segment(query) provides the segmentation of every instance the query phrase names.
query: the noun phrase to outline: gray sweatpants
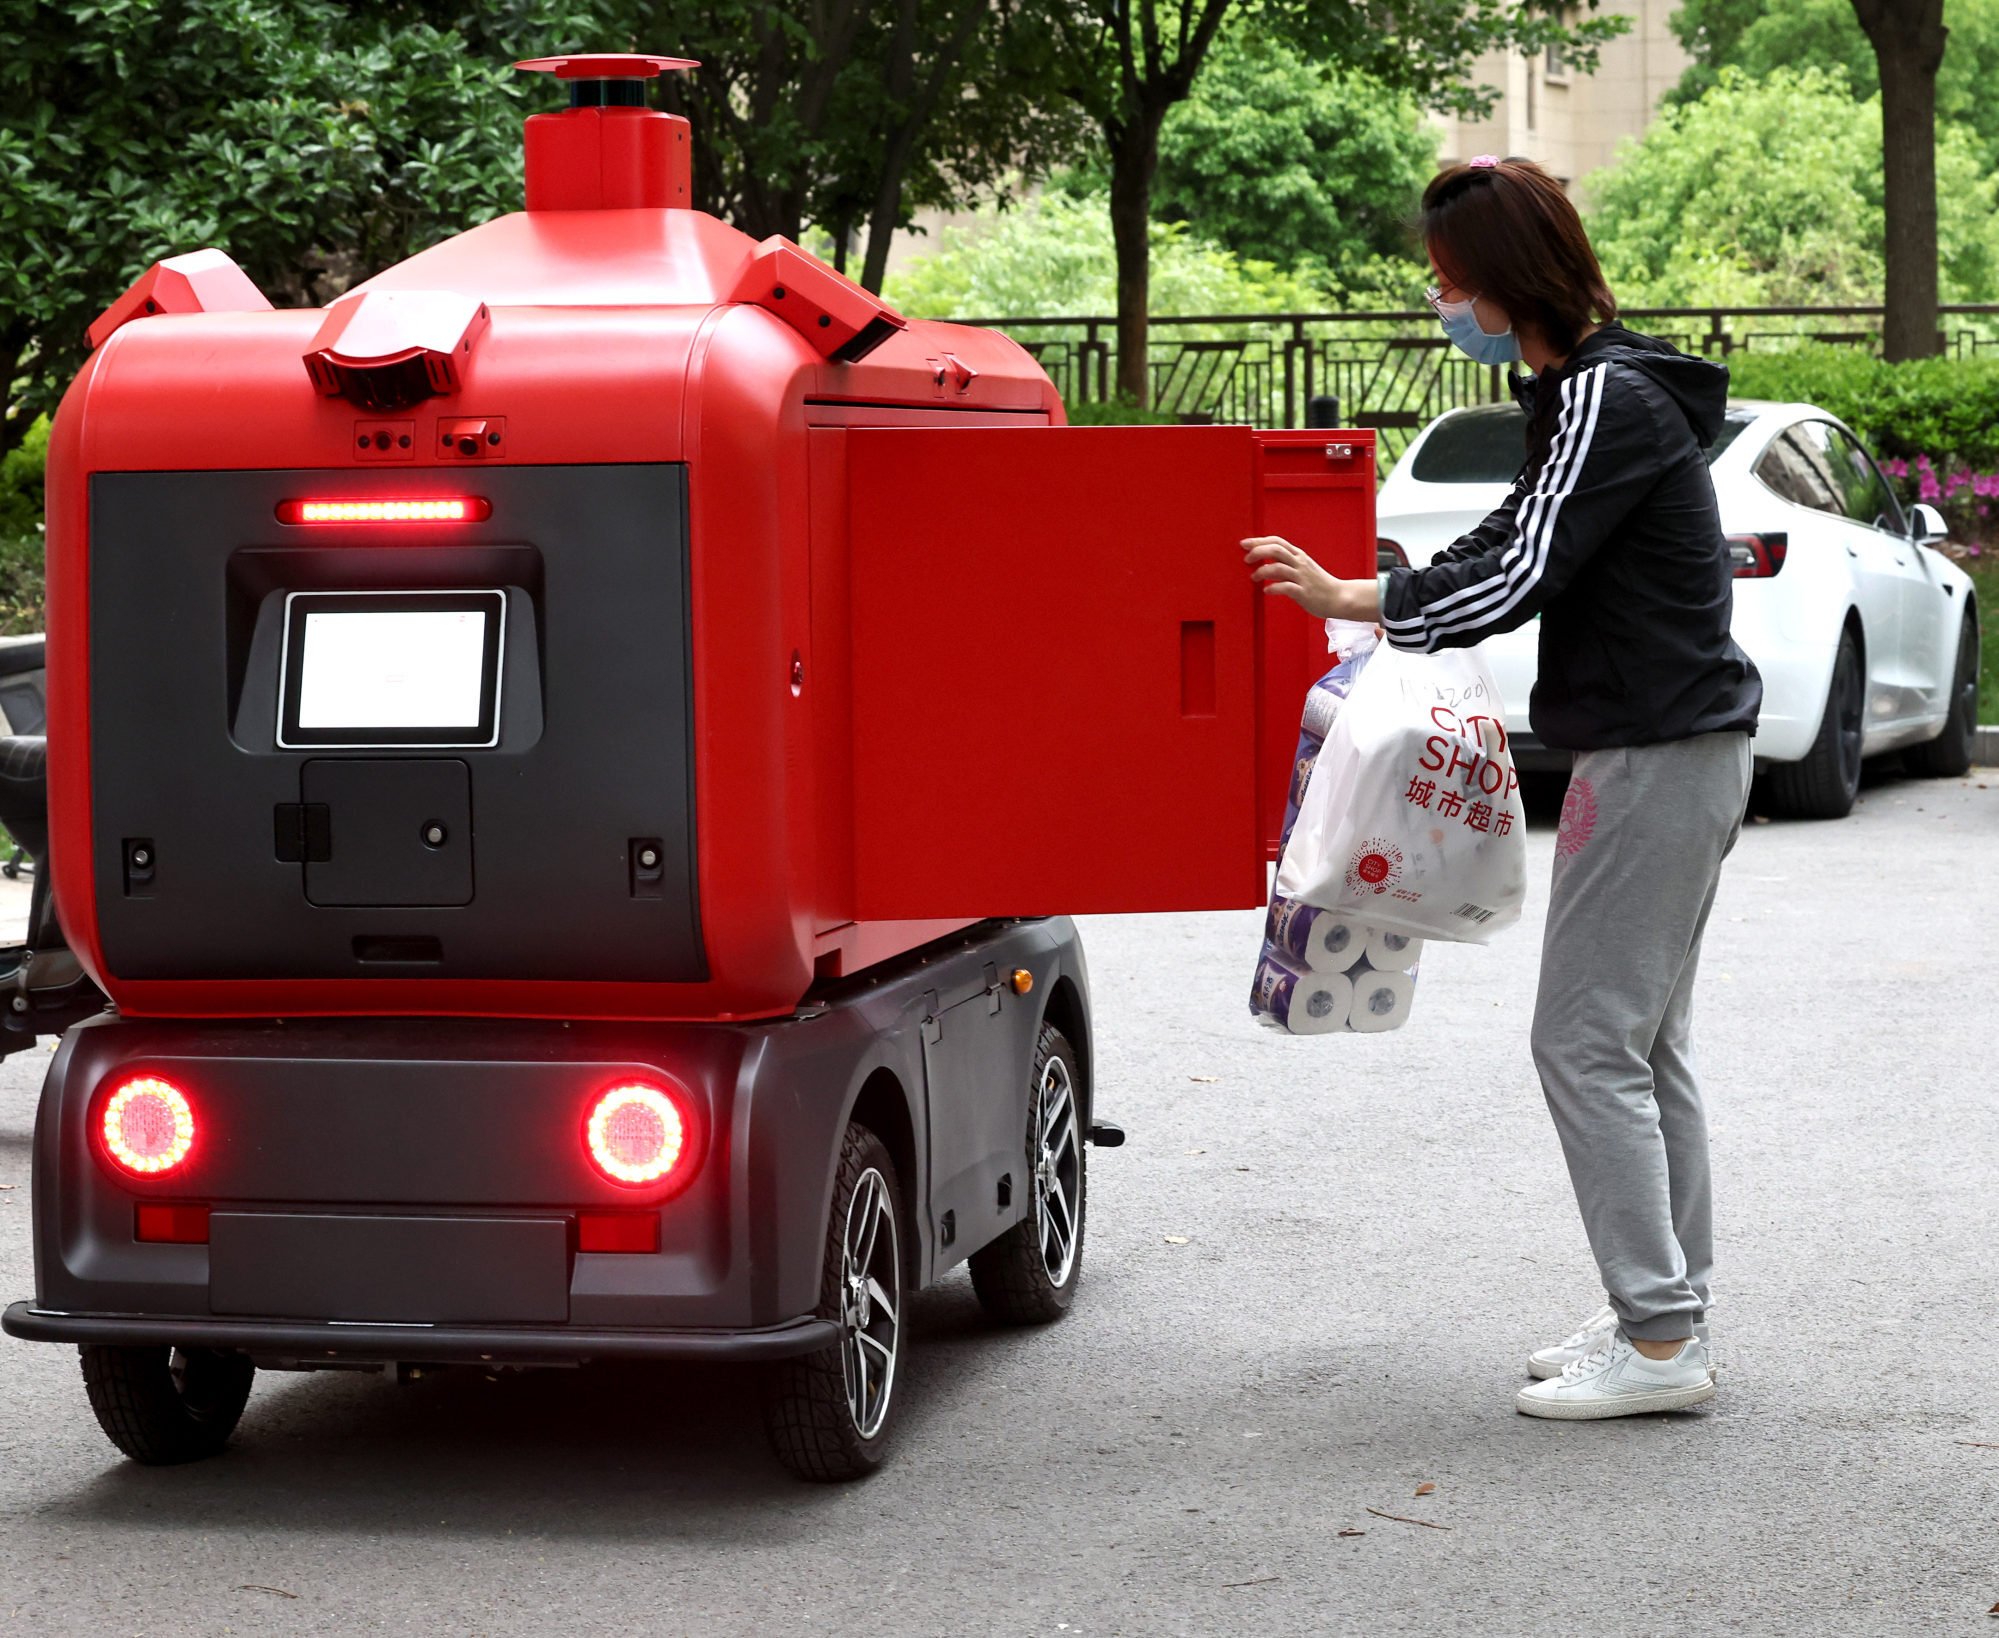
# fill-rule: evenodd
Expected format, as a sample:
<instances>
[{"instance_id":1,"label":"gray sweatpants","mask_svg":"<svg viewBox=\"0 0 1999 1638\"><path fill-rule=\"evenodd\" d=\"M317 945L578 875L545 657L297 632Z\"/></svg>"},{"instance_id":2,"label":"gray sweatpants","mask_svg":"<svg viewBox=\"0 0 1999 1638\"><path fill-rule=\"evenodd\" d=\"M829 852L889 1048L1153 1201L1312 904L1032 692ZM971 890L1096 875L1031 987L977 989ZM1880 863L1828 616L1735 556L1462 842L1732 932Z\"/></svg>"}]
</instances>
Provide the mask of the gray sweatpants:
<instances>
[{"instance_id":1,"label":"gray sweatpants","mask_svg":"<svg viewBox=\"0 0 1999 1638\"><path fill-rule=\"evenodd\" d=\"M1701 945L1723 862L1740 834L1753 766L1748 733L1733 732L1650 746L1585 753L1577 757L1559 830L1532 1040L1534 1056L1609 1302L1632 1337L1661 1340L1683 1337L1706 1315L1713 1254L1708 1132L1691 1046L1692 999Z\"/></svg>"}]
</instances>

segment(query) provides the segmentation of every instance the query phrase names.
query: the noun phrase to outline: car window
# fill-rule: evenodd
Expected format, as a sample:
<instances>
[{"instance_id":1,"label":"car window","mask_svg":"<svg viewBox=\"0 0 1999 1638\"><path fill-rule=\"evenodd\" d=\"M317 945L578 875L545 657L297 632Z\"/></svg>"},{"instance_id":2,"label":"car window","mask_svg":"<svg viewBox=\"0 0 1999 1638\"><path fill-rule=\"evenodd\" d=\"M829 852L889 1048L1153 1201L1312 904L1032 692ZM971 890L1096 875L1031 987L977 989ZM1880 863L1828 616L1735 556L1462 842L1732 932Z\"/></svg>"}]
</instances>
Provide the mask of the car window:
<instances>
[{"instance_id":1,"label":"car window","mask_svg":"<svg viewBox=\"0 0 1999 1638\"><path fill-rule=\"evenodd\" d=\"M1410 472L1417 481L1439 483L1509 484L1517 475L1525 460L1526 416L1516 405L1495 405L1468 410L1448 416L1435 423L1418 451Z\"/></svg>"},{"instance_id":2,"label":"car window","mask_svg":"<svg viewBox=\"0 0 1999 1638\"><path fill-rule=\"evenodd\" d=\"M1820 438L1803 436L1804 428L1791 428L1772 441L1756 462L1754 474L1781 498L1806 507L1836 515L1844 515L1844 507L1829 471L1830 458Z\"/></svg>"},{"instance_id":3,"label":"car window","mask_svg":"<svg viewBox=\"0 0 1999 1638\"><path fill-rule=\"evenodd\" d=\"M1848 515L1855 520L1897 535L1907 534L1907 528L1897 499L1870 456L1852 435L1839 428L1830 428L1832 436L1841 453L1840 469L1849 479L1846 495Z\"/></svg>"},{"instance_id":4,"label":"car window","mask_svg":"<svg viewBox=\"0 0 1999 1638\"><path fill-rule=\"evenodd\" d=\"M1714 441L1705 452L1708 461L1711 466L1726 450L1757 418L1755 412L1731 411L1725 417L1722 425Z\"/></svg>"},{"instance_id":5,"label":"car window","mask_svg":"<svg viewBox=\"0 0 1999 1638\"><path fill-rule=\"evenodd\" d=\"M1450 415L1436 422L1410 468L1412 476L1422 482L1498 484L1510 483L1518 474L1525 457L1526 416L1513 404L1479 407ZM1756 418L1755 412L1732 411L1726 416L1713 444L1704 452L1711 465Z\"/></svg>"}]
</instances>

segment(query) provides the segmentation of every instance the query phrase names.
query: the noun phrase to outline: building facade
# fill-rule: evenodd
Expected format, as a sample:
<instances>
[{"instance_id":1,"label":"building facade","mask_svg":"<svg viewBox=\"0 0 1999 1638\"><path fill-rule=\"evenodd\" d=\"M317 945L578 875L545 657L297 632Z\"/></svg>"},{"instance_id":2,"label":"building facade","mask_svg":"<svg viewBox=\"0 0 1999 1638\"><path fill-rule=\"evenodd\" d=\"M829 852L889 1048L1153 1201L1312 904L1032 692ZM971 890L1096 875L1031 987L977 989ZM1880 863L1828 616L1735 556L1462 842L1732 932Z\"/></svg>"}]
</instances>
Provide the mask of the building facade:
<instances>
[{"instance_id":1,"label":"building facade","mask_svg":"<svg viewBox=\"0 0 1999 1638\"><path fill-rule=\"evenodd\" d=\"M1495 50L1480 59L1469 77L1502 92L1487 120L1462 120L1436 116L1442 131L1441 161L1449 165L1483 152L1537 159L1573 190L1593 171L1611 163L1619 140L1641 133L1655 117L1665 94L1676 84L1691 60L1667 26L1681 0L1627 0L1609 11L1631 18L1630 31L1603 47L1595 74L1573 73L1553 50L1530 57Z\"/></svg>"}]
</instances>

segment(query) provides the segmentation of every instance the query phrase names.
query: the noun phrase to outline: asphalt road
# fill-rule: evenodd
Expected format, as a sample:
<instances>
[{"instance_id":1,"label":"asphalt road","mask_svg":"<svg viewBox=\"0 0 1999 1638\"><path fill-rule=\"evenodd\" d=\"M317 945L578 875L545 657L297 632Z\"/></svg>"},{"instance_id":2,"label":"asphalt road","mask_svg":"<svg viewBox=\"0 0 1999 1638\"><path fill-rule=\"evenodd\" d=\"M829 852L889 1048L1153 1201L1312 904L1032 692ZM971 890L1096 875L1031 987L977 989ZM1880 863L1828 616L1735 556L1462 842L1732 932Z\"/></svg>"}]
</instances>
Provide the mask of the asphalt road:
<instances>
[{"instance_id":1,"label":"asphalt road","mask_svg":"<svg viewBox=\"0 0 1999 1638\"><path fill-rule=\"evenodd\" d=\"M745 1384L722 1371L595 1370L503 1380L263 1376L231 1452L201 1467L151 1472L123 1462L95 1429L69 1352L0 1340L0 1630L42 1633L1616 1633L1990 1633L1999 1584L1999 823L1999 774L1940 784L1877 780L1847 823L1753 825L1728 870L1709 944L1699 1020L1717 1143L1721 1396L1680 1417L1569 1426L1524 1420L1510 1408L1525 1356L1600 1300L1526 1049L1549 825L1534 833L1536 898L1523 925L1489 950L1438 949L1424 965L1412 1026L1390 1037L1283 1041L1253 1029L1242 1008L1257 928L1253 914L1091 921L1104 1111L1128 1123L1131 1144L1096 1157L1086 1270L1076 1312L1052 1329L1009 1334L984 1323L962 1274L920 1300L899 1458L871 1483L839 1491L796 1485L768 1459ZM28 1293L28 1141L39 1052L0 1069L0 1295Z\"/></svg>"}]
</instances>

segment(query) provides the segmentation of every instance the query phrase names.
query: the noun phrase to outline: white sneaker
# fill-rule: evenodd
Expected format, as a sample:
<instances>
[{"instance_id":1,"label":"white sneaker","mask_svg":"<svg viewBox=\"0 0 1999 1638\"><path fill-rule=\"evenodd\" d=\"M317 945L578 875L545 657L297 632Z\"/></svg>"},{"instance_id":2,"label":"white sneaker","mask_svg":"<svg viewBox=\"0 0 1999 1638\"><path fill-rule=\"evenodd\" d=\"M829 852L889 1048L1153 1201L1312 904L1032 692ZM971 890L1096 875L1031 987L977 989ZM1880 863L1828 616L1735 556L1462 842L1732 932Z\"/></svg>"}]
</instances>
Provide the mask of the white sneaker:
<instances>
[{"instance_id":1,"label":"white sneaker","mask_svg":"<svg viewBox=\"0 0 1999 1638\"><path fill-rule=\"evenodd\" d=\"M1569 1365L1593 1352L1607 1336L1616 1331L1619 1321L1614 1310L1606 1304L1581 1324L1576 1331L1561 1342L1536 1351L1528 1358L1528 1374L1537 1380L1547 1380L1558 1376ZM1709 1321L1694 1324L1693 1332L1707 1350L1710 1374L1718 1374L1720 1358L1714 1349Z\"/></svg>"},{"instance_id":2,"label":"white sneaker","mask_svg":"<svg viewBox=\"0 0 1999 1638\"><path fill-rule=\"evenodd\" d=\"M1582 1323L1572 1334L1559 1343L1541 1349L1529 1355L1528 1374L1539 1381L1558 1377L1567 1366L1590 1355L1619 1325L1615 1311L1606 1304Z\"/></svg>"},{"instance_id":3,"label":"white sneaker","mask_svg":"<svg viewBox=\"0 0 1999 1638\"><path fill-rule=\"evenodd\" d=\"M1516 1396L1516 1409L1529 1416L1567 1420L1598 1419L1684 1409L1713 1398L1717 1389L1708 1368L1705 1345L1697 1337L1689 1340L1670 1359L1655 1361L1642 1356L1620 1330L1611 1332L1594 1351L1564 1368L1560 1376L1524 1387Z\"/></svg>"}]
</instances>

